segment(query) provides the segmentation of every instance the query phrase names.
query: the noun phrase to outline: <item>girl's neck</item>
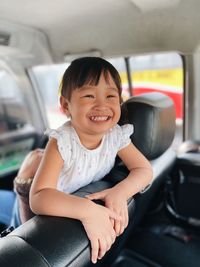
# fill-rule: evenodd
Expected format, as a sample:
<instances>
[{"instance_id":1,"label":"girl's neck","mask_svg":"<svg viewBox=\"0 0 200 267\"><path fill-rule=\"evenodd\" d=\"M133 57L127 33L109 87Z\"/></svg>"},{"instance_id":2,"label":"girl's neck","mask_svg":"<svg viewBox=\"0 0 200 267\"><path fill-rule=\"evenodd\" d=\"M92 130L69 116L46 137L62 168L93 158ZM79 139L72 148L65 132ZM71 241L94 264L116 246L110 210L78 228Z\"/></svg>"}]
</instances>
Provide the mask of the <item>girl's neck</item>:
<instances>
[{"instance_id":1,"label":"girl's neck","mask_svg":"<svg viewBox=\"0 0 200 267\"><path fill-rule=\"evenodd\" d=\"M95 134L91 134L82 132L80 133L71 123L71 125L76 133L78 137L81 144L87 149L91 150L95 149L99 147L103 138L104 134L98 134L100 135Z\"/></svg>"},{"instance_id":2,"label":"girl's neck","mask_svg":"<svg viewBox=\"0 0 200 267\"><path fill-rule=\"evenodd\" d=\"M79 137L81 144L86 148L90 150L92 150L98 148L100 146L103 136L99 136L85 135L81 135L81 136L77 133Z\"/></svg>"}]
</instances>

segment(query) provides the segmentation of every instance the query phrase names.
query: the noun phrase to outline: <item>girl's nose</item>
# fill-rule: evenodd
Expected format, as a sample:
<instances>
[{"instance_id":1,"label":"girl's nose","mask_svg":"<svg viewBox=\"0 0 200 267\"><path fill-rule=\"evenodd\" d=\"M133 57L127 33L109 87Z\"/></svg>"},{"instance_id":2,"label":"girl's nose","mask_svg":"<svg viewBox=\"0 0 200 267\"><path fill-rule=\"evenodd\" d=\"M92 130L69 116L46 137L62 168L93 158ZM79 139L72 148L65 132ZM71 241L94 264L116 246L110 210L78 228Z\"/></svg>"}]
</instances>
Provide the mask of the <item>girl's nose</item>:
<instances>
[{"instance_id":1,"label":"girl's nose","mask_svg":"<svg viewBox=\"0 0 200 267\"><path fill-rule=\"evenodd\" d=\"M96 97L95 105L95 109L106 109L106 100L102 97L98 97L97 99Z\"/></svg>"},{"instance_id":2,"label":"girl's nose","mask_svg":"<svg viewBox=\"0 0 200 267\"><path fill-rule=\"evenodd\" d=\"M107 107L104 105L95 105L94 110L99 111L103 111L107 110Z\"/></svg>"},{"instance_id":3,"label":"girl's nose","mask_svg":"<svg viewBox=\"0 0 200 267\"><path fill-rule=\"evenodd\" d=\"M103 98L98 98L96 99L94 109L99 110L107 110L108 108L106 103L106 99L102 97Z\"/></svg>"}]
</instances>

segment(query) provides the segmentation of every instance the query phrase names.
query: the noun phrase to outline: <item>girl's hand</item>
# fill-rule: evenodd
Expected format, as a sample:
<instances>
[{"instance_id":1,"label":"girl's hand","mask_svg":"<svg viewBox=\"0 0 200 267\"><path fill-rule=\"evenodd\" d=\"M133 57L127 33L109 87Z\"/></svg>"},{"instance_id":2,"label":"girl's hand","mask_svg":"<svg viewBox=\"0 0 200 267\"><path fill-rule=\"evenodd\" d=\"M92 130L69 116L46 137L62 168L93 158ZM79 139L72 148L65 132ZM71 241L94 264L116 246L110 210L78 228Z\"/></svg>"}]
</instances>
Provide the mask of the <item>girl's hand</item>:
<instances>
[{"instance_id":1,"label":"girl's hand","mask_svg":"<svg viewBox=\"0 0 200 267\"><path fill-rule=\"evenodd\" d=\"M114 212L105 207L102 206L94 203L92 203L92 209L88 210L85 218L81 219L81 221L84 227L88 237L91 243L91 259L93 263L97 263L97 259L101 259L110 248L111 246L114 242L116 238L116 235L111 223L110 219L115 219L113 220L119 221L120 220L120 216L119 216Z\"/></svg>"},{"instance_id":2,"label":"girl's hand","mask_svg":"<svg viewBox=\"0 0 200 267\"><path fill-rule=\"evenodd\" d=\"M126 196L120 191L123 191L118 189L114 187L113 188L104 190L93 194L87 195L86 197L91 200L97 200L99 199L104 201L106 207L110 209L112 211L118 214L121 218L121 220L112 220L115 218L111 218L111 222L114 228L115 232L117 236L123 233L124 229L128 226L128 209Z\"/></svg>"},{"instance_id":3,"label":"girl's hand","mask_svg":"<svg viewBox=\"0 0 200 267\"><path fill-rule=\"evenodd\" d=\"M44 150L39 148L29 152L29 153L24 160L22 164L18 173L18 176L23 179L33 178L35 175L41 161L43 156Z\"/></svg>"}]
</instances>

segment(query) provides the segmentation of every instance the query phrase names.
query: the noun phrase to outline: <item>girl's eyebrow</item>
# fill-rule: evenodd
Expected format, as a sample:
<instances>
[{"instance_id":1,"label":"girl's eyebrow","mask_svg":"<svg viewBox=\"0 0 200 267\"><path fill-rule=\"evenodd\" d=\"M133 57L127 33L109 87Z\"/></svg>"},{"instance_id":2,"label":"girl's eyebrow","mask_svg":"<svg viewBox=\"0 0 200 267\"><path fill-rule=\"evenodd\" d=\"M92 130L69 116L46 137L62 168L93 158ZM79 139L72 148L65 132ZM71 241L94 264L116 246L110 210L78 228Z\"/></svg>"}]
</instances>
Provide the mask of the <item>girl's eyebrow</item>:
<instances>
[{"instance_id":1,"label":"girl's eyebrow","mask_svg":"<svg viewBox=\"0 0 200 267\"><path fill-rule=\"evenodd\" d=\"M77 89L80 91L84 91L89 90L94 88L96 86L90 85L87 85L83 86ZM110 87L108 84L108 87L106 89L114 91L118 93L120 91L116 88L118 87Z\"/></svg>"}]
</instances>

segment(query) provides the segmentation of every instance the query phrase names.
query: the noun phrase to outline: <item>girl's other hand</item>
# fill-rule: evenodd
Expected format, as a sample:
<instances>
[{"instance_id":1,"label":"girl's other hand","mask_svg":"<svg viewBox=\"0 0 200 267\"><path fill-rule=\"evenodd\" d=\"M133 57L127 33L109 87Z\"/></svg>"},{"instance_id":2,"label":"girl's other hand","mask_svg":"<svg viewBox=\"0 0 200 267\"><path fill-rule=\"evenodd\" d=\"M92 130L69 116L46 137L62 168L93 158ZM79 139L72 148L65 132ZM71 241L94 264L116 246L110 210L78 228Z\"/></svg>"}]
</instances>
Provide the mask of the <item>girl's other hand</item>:
<instances>
[{"instance_id":1,"label":"girl's other hand","mask_svg":"<svg viewBox=\"0 0 200 267\"><path fill-rule=\"evenodd\" d=\"M39 148L29 152L29 153L25 158L22 164L17 176L18 176L23 179L33 178L35 175L41 161L43 154L44 150Z\"/></svg>"},{"instance_id":2,"label":"girl's other hand","mask_svg":"<svg viewBox=\"0 0 200 267\"><path fill-rule=\"evenodd\" d=\"M99 200L97 199L104 201L106 207L117 214L121 217L121 220L116 220L113 218L111 218L111 222L115 231L116 235L118 236L124 232L124 230L128 225L128 219L129 221L128 213L128 209L126 196L121 192L123 190L116 189L114 186L113 188L104 190L93 194L87 195L86 197L91 200Z\"/></svg>"},{"instance_id":3,"label":"girl's other hand","mask_svg":"<svg viewBox=\"0 0 200 267\"><path fill-rule=\"evenodd\" d=\"M120 216L119 216L114 212L107 208L97 204L93 203L92 207L93 208L88 210L85 218L81 219L81 221L84 227L88 237L91 243L91 260L93 263L97 263L97 259L101 259L110 248L114 242L116 238L116 235L111 223L110 219L115 219L113 220L118 221L120 220Z\"/></svg>"}]
</instances>

